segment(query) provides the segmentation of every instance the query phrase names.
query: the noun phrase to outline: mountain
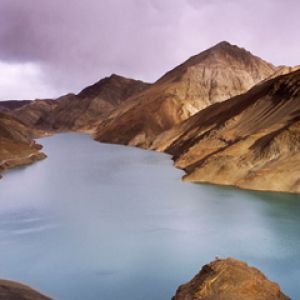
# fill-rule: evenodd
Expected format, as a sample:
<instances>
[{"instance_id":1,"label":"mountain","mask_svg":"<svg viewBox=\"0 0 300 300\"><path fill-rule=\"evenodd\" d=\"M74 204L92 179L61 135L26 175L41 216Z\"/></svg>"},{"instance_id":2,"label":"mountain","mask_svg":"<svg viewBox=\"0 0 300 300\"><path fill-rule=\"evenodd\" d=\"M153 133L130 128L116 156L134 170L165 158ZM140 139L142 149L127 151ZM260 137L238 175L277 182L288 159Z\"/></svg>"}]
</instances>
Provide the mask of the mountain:
<instances>
[{"instance_id":1,"label":"mountain","mask_svg":"<svg viewBox=\"0 0 300 300\"><path fill-rule=\"evenodd\" d=\"M217 184L230 185L248 189L280 191L299 193L300 189L299 175L300 171L300 70L280 76L257 85L245 94L237 96L225 102L213 105L201 111L186 121L159 136L153 144L153 149L167 152L174 155L175 165L185 170L187 174L183 179L194 182L208 182Z\"/></svg>"},{"instance_id":2,"label":"mountain","mask_svg":"<svg viewBox=\"0 0 300 300\"><path fill-rule=\"evenodd\" d=\"M166 74L145 91L133 96L111 113L98 127L95 134L95 140L105 142L134 145L148 148L157 135L179 123L212 104L226 100L231 97L243 93L259 82L272 75L277 68L252 54L244 49L232 45L227 42L221 42L215 46L193 57Z\"/></svg>"},{"instance_id":3,"label":"mountain","mask_svg":"<svg viewBox=\"0 0 300 300\"><path fill-rule=\"evenodd\" d=\"M34 136L41 134L37 131L29 128L24 124L19 121L13 117L0 112L0 172L4 171L5 169L14 167L24 165L30 164L38 160L45 158L46 156L40 151L42 147L33 141Z\"/></svg>"},{"instance_id":4,"label":"mountain","mask_svg":"<svg viewBox=\"0 0 300 300\"><path fill-rule=\"evenodd\" d=\"M69 94L54 100L49 99L45 100L36 100L26 104L12 109L10 113L25 123L38 129L54 131L66 131L70 130L74 131L89 130L91 129L112 111L112 110L129 97L147 88L149 85L141 81L129 79L114 74L109 77L103 79L93 85L86 88L78 94ZM14 102L9 103L5 102L4 107L11 107ZM3 101L0 105L3 106Z\"/></svg>"},{"instance_id":5,"label":"mountain","mask_svg":"<svg viewBox=\"0 0 300 300\"><path fill-rule=\"evenodd\" d=\"M204 266L199 274L198 274L189 282L179 287L173 300L255 300L290 300L290 298L281 292L280 288L277 284L270 281L266 278L264 274L255 268L249 266L245 263L232 258L226 259L218 259L211 263Z\"/></svg>"},{"instance_id":6,"label":"mountain","mask_svg":"<svg viewBox=\"0 0 300 300\"><path fill-rule=\"evenodd\" d=\"M17 105L11 106L7 106L5 107L10 109L9 110L5 110L4 112L13 116L20 120L22 122L26 124L31 127L38 127L36 125L39 120L44 118L53 111L57 104L55 100L47 99L36 99L38 100L30 101L27 104L18 106ZM0 102L0 106L2 106L4 102ZM5 100L4 105L6 105L6 101Z\"/></svg>"}]
</instances>

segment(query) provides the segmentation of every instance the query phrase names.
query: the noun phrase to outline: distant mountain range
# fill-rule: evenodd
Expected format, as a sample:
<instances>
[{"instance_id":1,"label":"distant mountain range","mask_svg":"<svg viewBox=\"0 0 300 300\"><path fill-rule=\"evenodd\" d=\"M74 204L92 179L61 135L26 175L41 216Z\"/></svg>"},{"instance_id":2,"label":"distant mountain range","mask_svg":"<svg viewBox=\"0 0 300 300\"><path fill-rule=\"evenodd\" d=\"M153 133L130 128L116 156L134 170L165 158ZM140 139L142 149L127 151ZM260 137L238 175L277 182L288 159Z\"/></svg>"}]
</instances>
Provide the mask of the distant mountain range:
<instances>
[{"instance_id":1,"label":"distant mountain range","mask_svg":"<svg viewBox=\"0 0 300 300\"><path fill-rule=\"evenodd\" d=\"M249 189L283 191L300 193L299 173L300 169L299 153L300 141L299 129L300 105L299 97L300 67L275 66L243 49L226 42L222 42L191 58L167 73L154 83L150 84L116 75L105 78L86 88L77 95L69 94L54 100L50 99L18 102L14 101L0 102L0 108L2 112L18 119L29 127L46 132L78 131L92 133L96 141L136 146L166 152L174 155L176 166L186 171L185 180L196 182L208 182L236 186Z\"/></svg>"},{"instance_id":2,"label":"distant mountain range","mask_svg":"<svg viewBox=\"0 0 300 300\"><path fill-rule=\"evenodd\" d=\"M145 89L149 85L140 81L129 79L114 74L109 77L105 78L81 91L79 94L68 94L54 100L50 99L46 99L31 101L22 101L19 105L19 101L9 101L1 102L0 104L4 109L8 109L7 113L10 113L22 121L29 125L39 129L51 131L83 131L94 128L98 124L113 110L124 101L131 96Z\"/></svg>"}]
</instances>

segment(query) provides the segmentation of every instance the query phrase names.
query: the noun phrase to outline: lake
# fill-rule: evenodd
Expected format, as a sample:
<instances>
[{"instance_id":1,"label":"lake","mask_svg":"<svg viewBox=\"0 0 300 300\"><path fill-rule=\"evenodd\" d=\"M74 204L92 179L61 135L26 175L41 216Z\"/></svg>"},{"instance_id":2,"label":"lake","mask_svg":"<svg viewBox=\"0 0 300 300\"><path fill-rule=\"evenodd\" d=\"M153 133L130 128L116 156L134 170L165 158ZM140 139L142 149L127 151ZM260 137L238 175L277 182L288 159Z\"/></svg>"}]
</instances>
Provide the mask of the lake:
<instances>
[{"instance_id":1,"label":"lake","mask_svg":"<svg viewBox=\"0 0 300 300\"><path fill-rule=\"evenodd\" d=\"M138 300L170 300L179 285L189 280L200 270L201 266L213 260L215 256L224 257L233 256L261 269L270 279L279 283L284 292L294 299L300 299L300 197L295 195L243 191L231 188L185 183L181 182L182 171L174 168L168 155L121 146L96 143L88 135L72 134L61 134L39 140L49 158L28 167L15 169L5 173L0 183L0 277L23 282L59 300L115 300L119 299Z\"/></svg>"}]
</instances>

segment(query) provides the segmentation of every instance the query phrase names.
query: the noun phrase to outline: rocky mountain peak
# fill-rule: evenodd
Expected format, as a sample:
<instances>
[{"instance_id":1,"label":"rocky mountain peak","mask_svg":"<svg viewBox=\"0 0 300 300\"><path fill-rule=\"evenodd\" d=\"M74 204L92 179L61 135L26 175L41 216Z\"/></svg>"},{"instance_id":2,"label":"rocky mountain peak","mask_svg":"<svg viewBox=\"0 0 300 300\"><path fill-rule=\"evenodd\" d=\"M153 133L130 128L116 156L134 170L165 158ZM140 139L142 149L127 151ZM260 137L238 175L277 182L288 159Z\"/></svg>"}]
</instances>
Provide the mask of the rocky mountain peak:
<instances>
[{"instance_id":1,"label":"rocky mountain peak","mask_svg":"<svg viewBox=\"0 0 300 300\"><path fill-rule=\"evenodd\" d=\"M196 74L197 78L199 73L210 70L216 70L227 72L227 67L234 71L238 71L242 70L254 77L258 76L258 78L251 78L255 81L260 81L274 73L278 68L255 55L254 55L249 51L243 48L233 45L226 41L223 41L198 54L191 57L183 63L167 73L157 81L163 83L169 81L176 81L181 80L183 76L192 77Z\"/></svg>"},{"instance_id":2,"label":"rocky mountain peak","mask_svg":"<svg viewBox=\"0 0 300 300\"><path fill-rule=\"evenodd\" d=\"M222 41L213 46L206 50L209 51L219 50L224 51L243 51L249 53L251 53L250 52L243 48L236 45L229 43L231 42L226 41Z\"/></svg>"},{"instance_id":3,"label":"rocky mountain peak","mask_svg":"<svg viewBox=\"0 0 300 300\"><path fill-rule=\"evenodd\" d=\"M128 80L128 79L120 75L113 73L107 78L114 80L122 80L120 81L124 80Z\"/></svg>"},{"instance_id":4,"label":"rocky mountain peak","mask_svg":"<svg viewBox=\"0 0 300 300\"><path fill-rule=\"evenodd\" d=\"M241 53L247 53L248 55L252 55L251 52L246 50L246 49L230 43L226 41L222 41L204 51L211 55L216 53L221 54L229 54L227 53L239 55Z\"/></svg>"},{"instance_id":5,"label":"rocky mountain peak","mask_svg":"<svg viewBox=\"0 0 300 300\"><path fill-rule=\"evenodd\" d=\"M135 94L134 98L120 106L106 121L97 128L96 139L101 141L137 145L145 147L149 146L157 135L188 118L203 109L215 103L224 101L245 92L261 81L271 76L278 69L271 64L243 49L226 42L222 42L190 58L164 75L149 88L142 93Z\"/></svg>"},{"instance_id":6,"label":"rocky mountain peak","mask_svg":"<svg viewBox=\"0 0 300 300\"><path fill-rule=\"evenodd\" d=\"M79 96L96 96L99 91L100 90L105 86L109 85L113 85L117 82L122 82L123 80L127 80L123 77L115 74L112 74L111 76L103 78L92 85L87 87L81 91L78 95Z\"/></svg>"},{"instance_id":7,"label":"rocky mountain peak","mask_svg":"<svg viewBox=\"0 0 300 300\"><path fill-rule=\"evenodd\" d=\"M143 89L149 85L139 80L130 79L116 74L111 74L111 76L104 78L92 85L82 90L78 95L79 97L83 98L100 97L111 102L115 103L119 103L134 93L138 92L138 91Z\"/></svg>"},{"instance_id":8,"label":"rocky mountain peak","mask_svg":"<svg viewBox=\"0 0 300 300\"><path fill-rule=\"evenodd\" d=\"M232 62L232 60L243 63L250 63L250 62L255 60L256 61L263 62L270 66L270 67L275 69L275 67L271 64L266 62L260 58L254 55L249 51L242 47L237 46L230 43L226 41L223 41L210 48L199 54L191 58L195 60L195 62L199 63L198 59L205 62L206 61L221 59L227 60L227 63Z\"/></svg>"}]
</instances>

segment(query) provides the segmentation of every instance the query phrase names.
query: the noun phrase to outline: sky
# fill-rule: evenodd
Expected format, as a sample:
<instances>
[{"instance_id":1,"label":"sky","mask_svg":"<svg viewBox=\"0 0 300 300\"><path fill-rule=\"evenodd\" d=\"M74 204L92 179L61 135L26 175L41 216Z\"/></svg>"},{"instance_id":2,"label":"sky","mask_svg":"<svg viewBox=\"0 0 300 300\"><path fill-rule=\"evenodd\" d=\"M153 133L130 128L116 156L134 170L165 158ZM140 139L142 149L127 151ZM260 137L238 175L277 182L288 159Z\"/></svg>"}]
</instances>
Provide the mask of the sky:
<instances>
[{"instance_id":1,"label":"sky","mask_svg":"<svg viewBox=\"0 0 300 300\"><path fill-rule=\"evenodd\" d=\"M0 0L0 100L17 99L53 98L71 92L77 92L100 79L113 73L150 82L155 81L166 72L190 57L224 40L244 48L276 65L300 65L300 17L300 0Z\"/></svg>"}]
</instances>

